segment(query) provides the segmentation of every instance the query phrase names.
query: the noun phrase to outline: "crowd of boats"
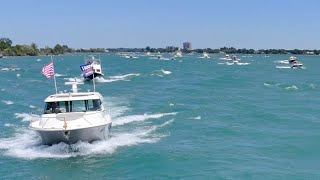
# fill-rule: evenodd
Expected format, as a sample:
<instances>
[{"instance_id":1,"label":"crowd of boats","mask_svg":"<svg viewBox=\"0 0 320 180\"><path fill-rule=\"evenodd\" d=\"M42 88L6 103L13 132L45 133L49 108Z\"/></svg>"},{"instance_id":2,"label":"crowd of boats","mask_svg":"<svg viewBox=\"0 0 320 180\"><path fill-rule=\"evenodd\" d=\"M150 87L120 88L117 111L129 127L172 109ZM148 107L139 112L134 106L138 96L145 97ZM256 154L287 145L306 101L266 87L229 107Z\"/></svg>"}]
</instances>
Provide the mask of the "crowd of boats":
<instances>
[{"instance_id":1,"label":"crowd of boats","mask_svg":"<svg viewBox=\"0 0 320 180\"><path fill-rule=\"evenodd\" d=\"M84 80L87 81L93 81L93 92L78 92L78 85L83 84L83 82L66 82L65 85L72 85L72 92L57 92L48 96L44 101L45 105L44 112L40 115L30 114L30 128L37 132L40 136L43 144L51 145L62 142L70 144L76 143L78 141L86 141L91 142L97 140L107 139L111 130L112 121L110 114L103 105L103 97L100 93L95 91L95 79L100 78L104 76L102 69L101 59L94 56L90 56L92 57L85 59L85 64L80 66ZM302 68L303 64L294 56L290 56L287 63L291 64L291 68ZM236 65L239 64L239 58L235 55L224 54L226 55L221 59ZM176 52L172 59L183 57L181 52ZM209 59L210 57L208 53L204 52L200 58ZM147 54L149 56L154 56L158 59L162 58L161 54L158 53L153 55ZM136 57L133 54L124 56L128 58L132 58Z\"/></svg>"}]
</instances>

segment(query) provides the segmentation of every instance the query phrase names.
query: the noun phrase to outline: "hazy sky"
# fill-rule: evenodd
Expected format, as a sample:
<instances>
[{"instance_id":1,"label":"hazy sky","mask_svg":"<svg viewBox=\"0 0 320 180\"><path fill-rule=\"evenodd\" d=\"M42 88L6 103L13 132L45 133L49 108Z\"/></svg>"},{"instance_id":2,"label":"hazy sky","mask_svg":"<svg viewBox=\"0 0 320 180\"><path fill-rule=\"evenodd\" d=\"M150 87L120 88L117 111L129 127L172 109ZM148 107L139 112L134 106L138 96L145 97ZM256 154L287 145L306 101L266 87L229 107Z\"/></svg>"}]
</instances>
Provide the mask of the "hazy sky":
<instances>
[{"instance_id":1,"label":"hazy sky","mask_svg":"<svg viewBox=\"0 0 320 180\"><path fill-rule=\"evenodd\" d=\"M41 47L47 45L52 46L57 43L66 44L70 47L80 48L97 47L144 47L148 46L155 47L163 47L171 45L182 46L183 41L191 41L194 48L202 48L206 47L217 48L224 46L233 46L237 48L281 48L290 49L297 48L320 49L320 1L315 0L195 0L77 0L5 0L1 2L0 19L0 37L8 37L13 40L14 44L29 44L34 41Z\"/></svg>"}]
</instances>

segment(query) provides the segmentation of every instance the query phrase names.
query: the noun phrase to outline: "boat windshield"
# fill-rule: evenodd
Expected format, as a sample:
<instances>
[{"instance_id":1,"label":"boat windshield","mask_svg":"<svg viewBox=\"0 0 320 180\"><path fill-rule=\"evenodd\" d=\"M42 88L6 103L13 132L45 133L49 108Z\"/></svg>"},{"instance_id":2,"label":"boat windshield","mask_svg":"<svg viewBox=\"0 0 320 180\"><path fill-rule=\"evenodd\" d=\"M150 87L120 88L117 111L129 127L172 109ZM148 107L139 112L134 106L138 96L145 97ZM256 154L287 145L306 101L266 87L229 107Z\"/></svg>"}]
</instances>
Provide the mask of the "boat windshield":
<instances>
[{"instance_id":1,"label":"boat windshield","mask_svg":"<svg viewBox=\"0 0 320 180\"><path fill-rule=\"evenodd\" d=\"M95 99L93 100L86 100L68 101L49 102L48 101L45 105L44 113L46 114L59 113L81 112L92 111L97 111L101 110L101 102L99 99Z\"/></svg>"}]
</instances>

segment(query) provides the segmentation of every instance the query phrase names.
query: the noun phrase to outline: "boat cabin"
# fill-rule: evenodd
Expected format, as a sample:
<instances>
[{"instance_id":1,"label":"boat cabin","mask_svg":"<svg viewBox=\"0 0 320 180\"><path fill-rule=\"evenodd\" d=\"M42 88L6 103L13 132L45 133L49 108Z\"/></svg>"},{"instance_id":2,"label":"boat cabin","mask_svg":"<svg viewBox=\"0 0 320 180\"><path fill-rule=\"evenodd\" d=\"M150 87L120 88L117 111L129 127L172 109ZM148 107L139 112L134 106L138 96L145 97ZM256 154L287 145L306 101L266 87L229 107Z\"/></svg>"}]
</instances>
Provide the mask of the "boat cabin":
<instances>
[{"instance_id":1,"label":"boat cabin","mask_svg":"<svg viewBox=\"0 0 320 180\"><path fill-rule=\"evenodd\" d=\"M103 108L101 100L102 96L98 93L94 92L92 93L74 93L66 94L68 93L61 94L57 94L49 96L45 101L44 115L45 114L52 114L63 113L80 112L97 111L101 111Z\"/></svg>"}]
</instances>

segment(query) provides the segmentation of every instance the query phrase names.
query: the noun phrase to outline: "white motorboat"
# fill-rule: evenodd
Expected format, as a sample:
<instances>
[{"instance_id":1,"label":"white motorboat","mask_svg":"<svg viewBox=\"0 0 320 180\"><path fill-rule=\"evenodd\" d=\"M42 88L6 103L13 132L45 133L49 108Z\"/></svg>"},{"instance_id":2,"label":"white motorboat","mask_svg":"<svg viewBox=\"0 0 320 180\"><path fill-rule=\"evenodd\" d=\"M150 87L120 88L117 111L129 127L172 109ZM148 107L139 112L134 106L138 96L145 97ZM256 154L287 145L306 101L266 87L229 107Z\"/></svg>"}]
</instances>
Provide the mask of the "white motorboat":
<instances>
[{"instance_id":1,"label":"white motorboat","mask_svg":"<svg viewBox=\"0 0 320 180\"><path fill-rule=\"evenodd\" d=\"M103 98L101 94L97 92L78 92L77 85L83 83L73 82L66 82L67 85L72 85L73 92L65 93L59 93L48 96L45 100L45 106L43 114L39 115L30 114L30 128L40 135L43 144L48 145L56 144L62 142L69 144L72 144L81 141L92 142L98 140L108 139L112 123L110 115L106 110L102 103L103 102Z\"/></svg>"},{"instance_id":2,"label":"white motorboat","mask_svg":"<svg viewBox=\"0 0 320 180\"><path fill-rule=\"evenodd\" d=\"M180 49L176 51L174 57L182 57L182 51L181 53Z\"/></svg>"},{"instance_id":3,"label":"white motorboat","mask_svg":"<svg viewBox=\"0 0 320 180\"><path fill-rule=\"evenodd\" d=\"M238 57L235 55L232 56L233 64L238 64L239 62Z\"/></svg>"},{"instance_id":4,"label":"white motorboat","mask_svg":"<svg viewBox=\"0 0 320 180\"><path fill-rule=\"evenodd\" d=\"M93 56L91 56L91 58L85 60L86 65L81 65L80 67L83 72L83 76L85 80L92 80L94 78L98 77L102 77L104 76L102 72L101 62L100 58L98 59Z\"/></svg>"},{"instance_id":5,"label":"white motorboat","mask_svg":"<svg viewBox=\"0 0 320 180\"><path fill-rule=\"evenodd\" d=\"M303 64L299 62L295 62L293 63L291 68L297 69L302 68L303 68Z\"/></svg>"},{"instance_id":6,"label":"white motorboat","mask_svg":"<svg viewBox=\"0 0 320 180\"><path fill-rule=\"evenodd\" d=\"M289 59L289 63L292 64L299 61L298 60L295 56L290 56Z\"/></svg>"},{"instance_id":7,"label":"white motorboat","mask_svg":"<svg viewBox=\"0 0 320 180\"><path fill-rule=\"evenodd\" d=\"M225 60L234 60L232 59L231 59L229 54L226 54L225 56Z\"/></svg>"},{"instance_id":8,"label":"white motorboat","mask_svg":"<svg viewBox=\"0 0 320 180\"><path fill-rule=\"evenodd\" d=\"M203 58L210 58L209 54L207 52L203 52Z\"/></svg>"}]
</instances>

